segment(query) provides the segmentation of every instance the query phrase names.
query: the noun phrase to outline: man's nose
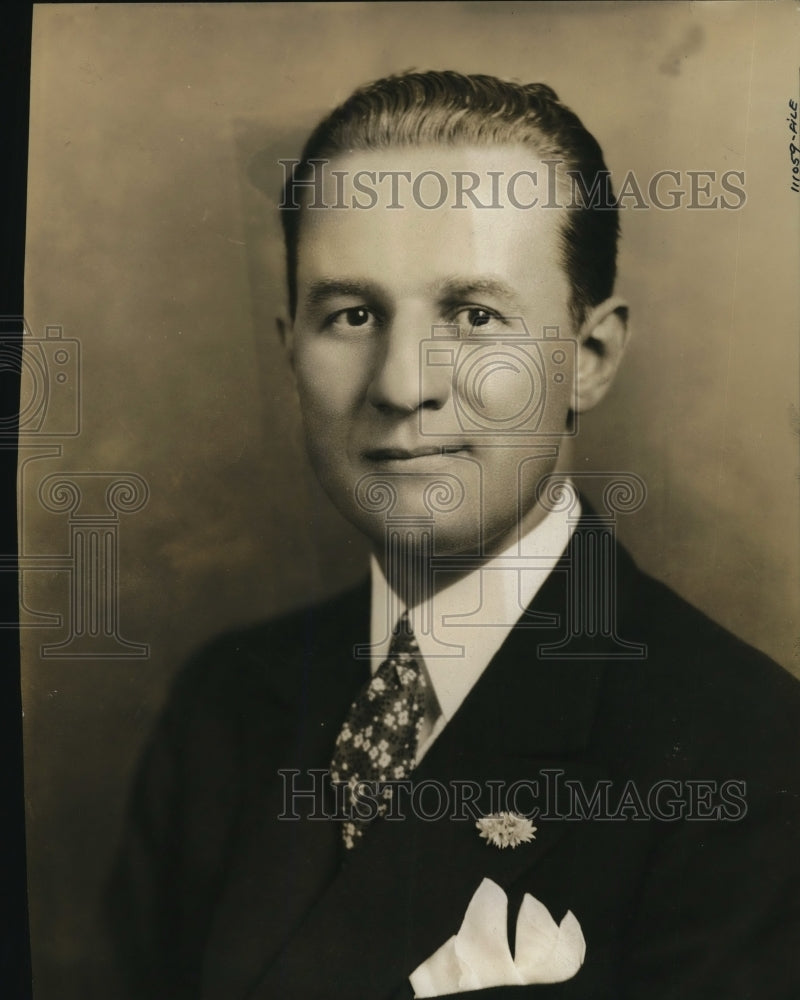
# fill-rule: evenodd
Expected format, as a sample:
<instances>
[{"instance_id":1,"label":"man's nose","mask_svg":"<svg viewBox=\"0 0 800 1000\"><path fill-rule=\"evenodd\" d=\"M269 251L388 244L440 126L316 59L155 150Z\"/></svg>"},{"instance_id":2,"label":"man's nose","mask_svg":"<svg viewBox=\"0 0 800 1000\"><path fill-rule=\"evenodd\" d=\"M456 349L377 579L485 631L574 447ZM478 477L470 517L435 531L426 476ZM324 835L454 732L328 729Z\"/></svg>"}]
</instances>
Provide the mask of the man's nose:
<instances>
[{"instance_id":1,"label":"man's nose","mask_svg":"<svg viewBox=\"0 0 800 1000\"><path fill-rule=\"evenodd\" d=\"M412 320L404 321L398 318L386 332L381 354L376 359L374 373L368 389L368 399L372 406L384 413L410 414L421 409L437 410L444 406L450 394L452 370L426 364L426 347L430 339L430 324L424 325Z\"/></svg>"}]
</instances>

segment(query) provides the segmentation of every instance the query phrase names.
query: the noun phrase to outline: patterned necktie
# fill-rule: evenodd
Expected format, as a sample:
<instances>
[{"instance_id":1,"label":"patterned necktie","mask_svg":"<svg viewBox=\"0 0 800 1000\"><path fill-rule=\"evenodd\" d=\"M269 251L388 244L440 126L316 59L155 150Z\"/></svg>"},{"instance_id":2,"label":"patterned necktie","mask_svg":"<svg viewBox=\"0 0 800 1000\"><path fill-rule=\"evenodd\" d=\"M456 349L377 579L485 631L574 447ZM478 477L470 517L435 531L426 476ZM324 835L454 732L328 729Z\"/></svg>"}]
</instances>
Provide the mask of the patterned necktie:
<instances>
[{"instance_id":1,"label":"patterned necktie","mask_svg":"<svg viewBox=\"0 0 800 1000\"><path fill-rule=\"evenodd\" d=\"M347 800L350 816L342 825L343 845L349 850L355 847L372 819L362 819L353 811L358 799L359 782L389 782L404 779L413 770L425 712L427 683L420 653L408 620L408 615L405 611L394 631L387 659L383 662L352 704L349 714L337 739L330 770L331 782L348 784ZM382 789L378 815L383 815L387 809L387 801L391 796L391 787Z\"/></svg>"}]
</instances>

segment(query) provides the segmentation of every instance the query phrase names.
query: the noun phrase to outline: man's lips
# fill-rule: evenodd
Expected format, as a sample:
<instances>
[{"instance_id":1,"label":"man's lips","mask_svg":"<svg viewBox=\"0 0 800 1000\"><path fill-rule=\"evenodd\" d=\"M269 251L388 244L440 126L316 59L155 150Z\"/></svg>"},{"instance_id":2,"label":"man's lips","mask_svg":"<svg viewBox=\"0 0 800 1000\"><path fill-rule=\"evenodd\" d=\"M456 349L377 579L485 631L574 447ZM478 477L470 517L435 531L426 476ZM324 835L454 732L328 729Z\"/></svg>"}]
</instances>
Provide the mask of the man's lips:
<instances>
[{"instance_id":1,"label":"man's lips","mask_svg":"<svg viewBox=\"0 0 800 1000\"><path fill-rule=\"evenodd\" d=\"M408 461L415 459L436 456L440 457L455 454L465 454L470 450L468 445L462 443L451 445L425 445L412 448L384 447L364 450L363 455L368 461L375 462Z\"/></svg>"}]
</instances>

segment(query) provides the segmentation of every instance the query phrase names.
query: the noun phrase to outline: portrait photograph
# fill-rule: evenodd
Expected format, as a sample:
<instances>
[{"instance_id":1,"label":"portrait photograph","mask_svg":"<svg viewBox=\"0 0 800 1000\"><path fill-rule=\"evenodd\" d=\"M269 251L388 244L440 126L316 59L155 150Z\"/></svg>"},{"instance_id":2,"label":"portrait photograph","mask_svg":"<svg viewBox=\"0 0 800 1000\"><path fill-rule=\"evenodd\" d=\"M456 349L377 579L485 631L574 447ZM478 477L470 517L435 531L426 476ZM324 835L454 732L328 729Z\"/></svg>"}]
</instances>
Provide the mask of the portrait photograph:
<instances>
[{"instance_id":1,"label":"portrait photograph","mask_svg":"<svg viewBox=\"0 0 800 1000\"><path fill-rule=\"evenodd\" d=\"M16 445L17 556L28 926L34 1000L391 1000L458 995L625 1000L789 1000L800 995L800 295L799 15L793 2L565 2L33 4L18 422L2 439Z\"/></svg>"}]
</instances>

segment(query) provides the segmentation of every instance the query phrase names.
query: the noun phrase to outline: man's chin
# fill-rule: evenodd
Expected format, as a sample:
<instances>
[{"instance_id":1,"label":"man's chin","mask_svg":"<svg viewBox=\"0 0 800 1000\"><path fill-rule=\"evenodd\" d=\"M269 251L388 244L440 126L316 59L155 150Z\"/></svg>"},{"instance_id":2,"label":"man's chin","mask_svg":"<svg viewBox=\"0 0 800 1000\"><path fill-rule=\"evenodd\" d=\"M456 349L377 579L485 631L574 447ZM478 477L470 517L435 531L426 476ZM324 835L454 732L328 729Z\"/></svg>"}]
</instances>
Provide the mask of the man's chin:
<instances>
[{"instance_id":1,"label":"man's chin","mask_svg":"<svg viewBox=\"0 0 800 1000\"><path fill-rule=\"evenodd\" d=\"M351 523L369 539L376 555L382 563L387 559L400 561L405 560L456 559L462 556L466 561L493 554L497 549L497 539L494 535L487 537L479 518L465 518L462 510L458 519L444 515L423 519L412 514L404 515L400 513L391 518L348 516Z\"/></svg>"}]
</instances>

